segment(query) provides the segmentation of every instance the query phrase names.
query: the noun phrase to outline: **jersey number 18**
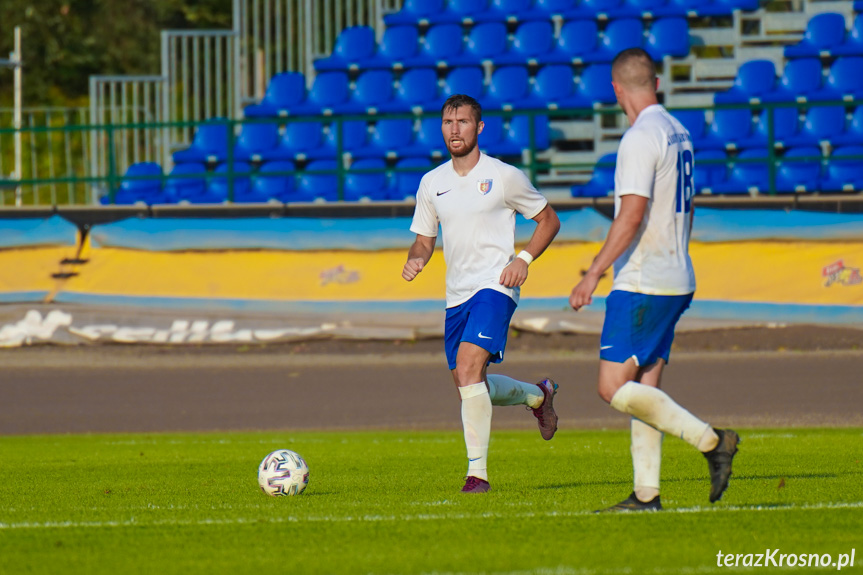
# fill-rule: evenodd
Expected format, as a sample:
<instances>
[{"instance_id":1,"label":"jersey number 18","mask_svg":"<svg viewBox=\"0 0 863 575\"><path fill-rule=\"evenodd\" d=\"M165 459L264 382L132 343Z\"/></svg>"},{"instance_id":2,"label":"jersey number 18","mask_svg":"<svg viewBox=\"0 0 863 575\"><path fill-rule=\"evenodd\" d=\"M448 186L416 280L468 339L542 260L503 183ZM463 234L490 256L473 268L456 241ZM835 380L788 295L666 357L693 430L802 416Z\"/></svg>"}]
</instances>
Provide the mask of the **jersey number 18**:
<instances>
[{"instance_id":1,"label":"jersey number 18","mask_svg":"<svg viewBox=\"0 0 863 575\"><path fill-rule=\"evenodd\" d=\"M677 164L678 176L676 195L676 213L687 213L691 212L691 208L692 198L694 194L693 175L693 153L689 150L684 150L678 154Z\"/></svg>"}]
</instances>

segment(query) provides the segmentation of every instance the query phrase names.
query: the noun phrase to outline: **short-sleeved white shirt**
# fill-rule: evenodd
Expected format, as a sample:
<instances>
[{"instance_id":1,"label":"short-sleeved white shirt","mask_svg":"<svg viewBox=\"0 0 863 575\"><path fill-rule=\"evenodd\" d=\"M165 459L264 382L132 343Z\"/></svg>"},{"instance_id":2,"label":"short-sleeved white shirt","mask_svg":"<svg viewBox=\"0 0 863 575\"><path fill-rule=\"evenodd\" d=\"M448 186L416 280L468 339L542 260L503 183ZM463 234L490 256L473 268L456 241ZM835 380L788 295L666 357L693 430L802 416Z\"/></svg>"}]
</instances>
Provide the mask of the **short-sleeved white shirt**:
<instances>
[{"instance_id":1,"label":"short-sleeved white shirt","mask_svg":"<svg viewBox=\"0 0 863 575\"><path fill-rule=\"evenodd\" d=\"M691 137L685 128L659 104L642 109L633 125L625 133L619 145L615 174L615 216L619 212L622 195L634 194L648 198L646 212L637 234L628 248L614 263L615 278L612 289L655 295L683 295L695 292L695 276L688 249L691 227L691 201L694 190L693 179L694 158Z\"/></svg>"},{"instance_id":2,"label":"short-sleeved white shirt","mask_svg":"<svg viewBox=\"0 0 863 575\"><path fill-rule=\"evenodd\" d=\"M437 237L439 222L443 236L443 248L446 265L446 304L448 308L462 304L480 290L489 288L505 294L518 303L519 288L507 288L499 284L501 272L514 259L515 212L531 220L545 208L547 201L532 185L523 172L516 168L482 153L478 162L466 176L461 177L454 171L451 160L425 174L420 183L415 211L410 231L428 237Z\"/></svg>"}]
</instances>

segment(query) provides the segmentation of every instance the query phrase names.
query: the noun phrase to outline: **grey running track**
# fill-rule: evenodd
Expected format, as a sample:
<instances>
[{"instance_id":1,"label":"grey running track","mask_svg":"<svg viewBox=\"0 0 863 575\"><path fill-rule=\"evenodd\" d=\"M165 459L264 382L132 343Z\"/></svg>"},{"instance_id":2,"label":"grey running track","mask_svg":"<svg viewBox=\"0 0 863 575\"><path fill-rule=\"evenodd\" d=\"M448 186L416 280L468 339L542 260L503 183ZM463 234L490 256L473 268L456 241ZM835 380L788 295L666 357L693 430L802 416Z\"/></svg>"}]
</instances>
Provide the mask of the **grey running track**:
<instances>
[{"instance_id":1,"label":"grey running track","mask_svg":"<svg viewBox=\"0 0 863 575\"><path fill-rule=\"evenodd\" d=\"M138 349L97 346L83 349L50 348L3 351L0 357L3 367L0 383L0 434L263 430L383 429L460 429L459 401L441 353L404 351L394 346L392 353L312 354L213 348L193 353L145 347ZM686 352L673 355L662 386L686 408L717 426L863 426L863 351L813 352ZM595 393L597 362L594 353L547 351L509 353L504 364L491 369L529 382L552 376L561 386L556 402L561 429L626 427L629 420L603 403ZM534 418L523 407L497 407L494 414L494 428L535 428Z\"/></svg>"}]
</instances>

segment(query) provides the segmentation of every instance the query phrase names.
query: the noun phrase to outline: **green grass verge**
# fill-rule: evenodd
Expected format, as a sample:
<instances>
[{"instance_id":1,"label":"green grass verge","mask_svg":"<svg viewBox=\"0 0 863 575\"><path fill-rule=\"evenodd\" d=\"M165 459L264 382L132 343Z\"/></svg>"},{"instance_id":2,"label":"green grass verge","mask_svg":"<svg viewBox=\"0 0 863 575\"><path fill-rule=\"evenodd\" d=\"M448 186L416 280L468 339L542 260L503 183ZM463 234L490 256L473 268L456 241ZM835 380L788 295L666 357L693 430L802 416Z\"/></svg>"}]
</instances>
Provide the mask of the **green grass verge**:
<instances>
[{"instance_id":1,"label":"green grass verge","mask_svg":"<svg viewBox=\"0 0 863 575\"><path fill-rule=\"evenodd\" d=\"M720 503L709 505L706 463L691 447L670 437L665 440L663 463L663 513L595 515L592 511L620 500L632 491L627 432L560 432L552 442L543 442L535 432L493 432L491 451L492 492L481 496L459 494L466 465L461 434L448 432L274 433L175 434L0 437L0 573L249 573L256 572L401 574L406 573L497 573L518 574L728 573L753 569L717 567L717 552L755 554L778 548L781 553L838 555L856 550L856 565L842 572L861 572L863 549L863 429L745 430L730 489ZM312 481L304 494L294 497L268 498L256 486L256 467L265 454L278 448L294 449L309 461Z\"/></svg>"}]
</instances>

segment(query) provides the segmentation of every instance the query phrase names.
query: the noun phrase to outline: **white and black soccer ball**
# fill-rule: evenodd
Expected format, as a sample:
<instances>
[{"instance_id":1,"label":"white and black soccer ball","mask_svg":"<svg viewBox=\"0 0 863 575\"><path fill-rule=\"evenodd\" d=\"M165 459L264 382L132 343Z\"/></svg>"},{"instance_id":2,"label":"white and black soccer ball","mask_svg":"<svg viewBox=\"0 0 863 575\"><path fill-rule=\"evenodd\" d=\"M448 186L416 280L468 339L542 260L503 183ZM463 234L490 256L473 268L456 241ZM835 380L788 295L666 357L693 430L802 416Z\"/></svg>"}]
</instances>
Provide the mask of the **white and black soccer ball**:
<instances>
[{"instance_id":1,"label":"white and black soccer ball","mask_svg":"<svg viewBox=\"0 0 863 575\"><path fill-rule=\"evenodd\" d=\"M258 483L265 494L275 497L301 494L309 483L309 469L307 463L298 453L285 449L272 452L265 457L258 468Z\"/></svg>"}]
</instances>

